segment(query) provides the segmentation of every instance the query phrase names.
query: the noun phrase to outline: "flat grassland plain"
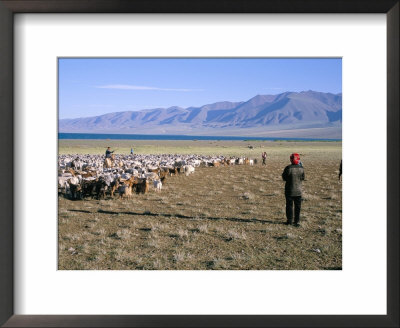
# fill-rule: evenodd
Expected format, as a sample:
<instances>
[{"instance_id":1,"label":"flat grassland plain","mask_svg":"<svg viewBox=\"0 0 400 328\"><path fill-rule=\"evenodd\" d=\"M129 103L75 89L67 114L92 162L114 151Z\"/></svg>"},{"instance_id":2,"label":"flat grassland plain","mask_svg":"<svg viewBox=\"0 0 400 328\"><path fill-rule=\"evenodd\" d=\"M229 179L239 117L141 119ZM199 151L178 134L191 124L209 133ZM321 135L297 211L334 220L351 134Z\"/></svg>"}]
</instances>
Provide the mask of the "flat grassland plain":
<instances>
[{"instance_id":1,"label":"flat grassland plain","mask_svg":"<svg viewBox=\"0 0 400 328\"><path fill-rule=\"evenodd\" d=\"M58 266L60 270L207 270L211 269L230 270L337 270L342 268L342 183L338 181L338 171L342 153L342 142L236 141L201 141L197 140L181 141L153 140L59 140L59 154L104 154L106 145L116 149L116 153L129 154L132 146L136 154L186 154L240 156L257 158L258 162L255 166L241 165L197 168L193 174L168 177L160 193L155 192L153 188L146 194L133 195L132 199L120 199L118 195L111 199L108 195L105 200L87 199L74 201L58 196L58 224L59 258ZM281 175L285 166L289 164L289 155L293 152L300 152L306 179L303 183L303 198L301 216L301 227L286 226L284 187ZM266 166L261 165L261 154L265 150L268 155Z\"/></svg>"}]
</instances>

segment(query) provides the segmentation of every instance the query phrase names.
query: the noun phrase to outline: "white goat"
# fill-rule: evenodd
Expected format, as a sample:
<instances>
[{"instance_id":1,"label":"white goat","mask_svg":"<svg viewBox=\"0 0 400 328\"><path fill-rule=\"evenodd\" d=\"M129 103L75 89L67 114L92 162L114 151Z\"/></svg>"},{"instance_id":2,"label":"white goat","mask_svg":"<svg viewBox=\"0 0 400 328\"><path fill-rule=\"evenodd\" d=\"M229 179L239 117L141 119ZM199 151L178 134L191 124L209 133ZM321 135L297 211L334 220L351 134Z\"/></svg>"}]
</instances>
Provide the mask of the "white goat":
<instances>
[{"instance_id":1,"label":"white goat","mask_svg":"<svg viewBox=\"0 0 400 328\"><path fill-rule=\"evenodd\" d=\"M156 192L161 192L162 187L162 183L161 180L155 180L153 181L154 187Z\"/></svg>"}]
</instances>

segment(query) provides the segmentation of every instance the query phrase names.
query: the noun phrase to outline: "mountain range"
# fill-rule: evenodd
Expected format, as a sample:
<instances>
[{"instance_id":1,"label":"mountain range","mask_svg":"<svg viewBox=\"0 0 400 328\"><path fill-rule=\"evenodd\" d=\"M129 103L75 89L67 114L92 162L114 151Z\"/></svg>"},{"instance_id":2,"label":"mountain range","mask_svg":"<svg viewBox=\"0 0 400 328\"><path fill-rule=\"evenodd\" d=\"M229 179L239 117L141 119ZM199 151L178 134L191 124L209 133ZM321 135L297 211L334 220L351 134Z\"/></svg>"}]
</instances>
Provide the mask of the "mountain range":
<instances>
[{"instance_id":1,"label":"mountain range","mask_svg":"<svg viewBox=\"0 0 400 328\"><path fill-rule=\"evenodd\" d=\"M115 112L93 117L59 120L59 132L78 133L160 134L215 135L265 136L288 137L337 138L341 138L342 114L342 93L336 94L311 91L287 92L275 95L258 95L246 101L240 102L223 101L198 107L192 107L184 108L176 106L166 108L144 109L146 110Z\"/></svg>"}]
</instances>

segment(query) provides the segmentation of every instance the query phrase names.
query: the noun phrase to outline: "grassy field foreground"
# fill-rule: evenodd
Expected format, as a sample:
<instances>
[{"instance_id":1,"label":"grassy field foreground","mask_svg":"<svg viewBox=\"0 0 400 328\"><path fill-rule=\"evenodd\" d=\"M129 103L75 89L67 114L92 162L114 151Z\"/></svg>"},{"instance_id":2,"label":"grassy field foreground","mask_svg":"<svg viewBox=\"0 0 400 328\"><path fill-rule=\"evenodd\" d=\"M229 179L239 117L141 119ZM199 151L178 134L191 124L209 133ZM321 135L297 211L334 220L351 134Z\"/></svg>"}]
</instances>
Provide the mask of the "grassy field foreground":
<instances>
[{"instance_id":1,"label":"grassy field foreground","mask_svg":"<svg viewBox=\"0 0 400 328\"><path fill-rule=\"evenodd\" d=\"M226 270L271 270L276 269L319 270L342 269L342 186L337 177L341 154L341 142L292 142L162 141L134 141L136 153L182 153L243 155L260 159L261 151L268 151L267 166L258 165L209 168L197 168L193 175L172 177L167 180L160 194L152 190L146 195L135 195L129 200L117 197L113 199L72 201L59 196L59 269L76 270L84 269L191 270L219 269ZM301 227L286 226L284 186L281 176L284 167L289 164L289 154L294 151L299 152L305 169L306 178L303 197ZM60 153L103 153L105 145L129 152L131 141L72 141L60 140ZM253 151L248 148L249 144L254 146Z\"/></svg>"}]
</instances>

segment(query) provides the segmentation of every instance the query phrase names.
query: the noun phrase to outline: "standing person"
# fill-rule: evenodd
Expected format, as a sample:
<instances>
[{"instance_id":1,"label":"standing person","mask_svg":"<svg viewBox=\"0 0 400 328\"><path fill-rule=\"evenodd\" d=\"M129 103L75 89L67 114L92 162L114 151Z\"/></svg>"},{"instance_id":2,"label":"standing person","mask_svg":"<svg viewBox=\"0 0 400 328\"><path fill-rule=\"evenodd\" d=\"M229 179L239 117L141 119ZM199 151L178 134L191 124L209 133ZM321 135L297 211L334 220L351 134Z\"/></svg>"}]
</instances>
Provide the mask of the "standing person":
<instances>
[{"instance_id":1,"label":"standing person","mask_svg":"<svg viewBox=\"0 0 400 328\"><path fill-rule=\"evenodd\" d=\"M339 170L339 175L338 178L340 182L342 175L342 161L341 159Z\"/></svg>"},{"instance_id":2,"label":"standing person","mask_svg":"<svg viewBox=\"0 0 400 328\"><path fill-rule=\"evenodd\" d=\"M106 158L111 158L111 154L115 151L111 151L109 146L108 148L107 146L107 149L105 153Z\"/></svg>"},{"instance_id":3,"label":"standing person","mask_svg":"<svg viewBox=\"0 0 400 328\"><path fill-rule=\"evenodd\" d=\"M132 156L134 152L133 153L133 148L131 148L130 153Z\"/></svg>"},{"instance_id":4,"label":"standing person","mask_svg":"<svg viewBox=\"0 0 400 328\"><path fill-rule=\"evenodd\" d=\"M300 157L298 153L293 153L290 157L291 165L286 166L282 174L283 181L286 181L285 186L286 208L286 216L287 220L286 224L292 224L293 218L293 202L294 204L294 225L298 227L300 220L301 201L302 191L302 182L305 176L304 173L304 169L300 164Z\"/></svg>"},{"instance_id":5,"label":"standing person","mask_svg":"<svg viewBox=\"0 0 400 328\"><path fill-rule=\"evenodd\" d=\"M267 154L268 153L264 152L262 154L262 165L266 165L266 162Z\"/></svg>"}]
</instances>

